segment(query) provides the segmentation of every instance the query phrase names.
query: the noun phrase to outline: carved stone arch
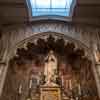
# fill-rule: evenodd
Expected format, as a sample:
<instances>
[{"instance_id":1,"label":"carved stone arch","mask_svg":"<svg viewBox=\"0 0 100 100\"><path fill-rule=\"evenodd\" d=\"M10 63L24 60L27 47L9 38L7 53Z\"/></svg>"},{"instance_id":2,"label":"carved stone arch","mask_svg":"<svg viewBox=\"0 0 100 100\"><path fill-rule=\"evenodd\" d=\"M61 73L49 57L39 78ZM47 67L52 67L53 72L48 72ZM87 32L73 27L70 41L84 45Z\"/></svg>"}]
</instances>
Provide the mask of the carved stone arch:
<instances>
[{"instance_id":1,"label":"carved stone arch","mask_svg":"<svg viewBox=\"0 0 100 100\"><path fill-rule=\"evenodd\" d=\"M94 55L91 48L87 47L83 42L82 44L82 41L77 40L71 37L70 37L67 35L63 33L54 32L50 31L46 31L48 32L37 33L19 42L13 46L10 50L9 55L9 59L13 58L16 54L17 47L18 48L25 48L28 42L33 43L35 43L38 39L42 38L40 39L45 39L49 37L50 35L54 37L56 40L56 38L60 39L63 38L66 42L70 42L74 44L76 48L79 48L84 50L85 54L86 57L92 61L92 67L93 73L95 78L97 79L98 76L97 75L95 65L95 60ZM98 82L95 83L97 83L97 87L99 87L98 84ZM98 91L100 91L99 89Z\"/></svg>"},{"instance_id":2,"label":"carved stone arch","mask_svg":"<svg viewBox=\"0 0 100 100\"><path fill-rule=\"evenodd\" d=\"M40 38L45 39L51 35L54 37L56 38L54 39L58 38L58 39L62 38L67 42L75 43L74 44L76 48L84 49L85 53L85 55L89 57L90 60L92 56L91 53L92 55L92 50L83 43L81 42L83 41L77 40L63 33L54 32L50 31L46 31L48 32L37 33L21 41L20 41L17 43L11 48L10 47L9 54L9 58L14 56L16 53L16 49L19 48L25 47L28 42L36 42L36 40Z\"/></svg>"}]
</instances>

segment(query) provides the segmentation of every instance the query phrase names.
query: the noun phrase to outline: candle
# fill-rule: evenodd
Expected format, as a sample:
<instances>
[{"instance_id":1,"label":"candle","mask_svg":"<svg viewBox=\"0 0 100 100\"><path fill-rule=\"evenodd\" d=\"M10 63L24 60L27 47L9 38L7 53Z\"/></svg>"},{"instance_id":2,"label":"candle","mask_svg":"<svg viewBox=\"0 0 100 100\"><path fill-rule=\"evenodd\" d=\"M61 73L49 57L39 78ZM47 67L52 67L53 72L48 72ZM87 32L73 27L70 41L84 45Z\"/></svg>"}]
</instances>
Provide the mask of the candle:
<instances>
[{"instance_id":1,"label":"candle","mask_svg":"<svg viewBox=\"0 0 100 100\"><path fill-rule=\"evenodd\" d=\"M79 100L78 96L77 98L76 96L76 100Z\"/></svg>"},{"instance_id":2,"label":"candle","mask_svg":"<svg viewBox=\"0 0 100 100\"><path fill-rule=\"evenodd\" d=\"M79 95L81 95L81 87L79 83L78 88Z\"/></svg>"},{"instance_id":3,"label":"candle","mask_svg":"<svg viewBox=\"0 0 100 100\"><path fill-rule=\"evenodd\" d=\"M32 86L32 78L29 83L29 88L33 87Z\"/></svg>"},{"instance_id":4,"label":"candle","mask_svg":"<svg viewBox=\"0 0 100 100\"><path fill-rule=\"evenodd\" d=\"M20 83L19 87L19 91L18 91L20 95L22 92L22 85Z\"/></svg>"},{"instance_id":5,"label":"candle","mask_svg":"<svg viewBox=\"0 0 100 100\"><path fill-rule=\"evenodd\" d=\"M66 89L68 89L68 80L66 80Z\"/></svg>"},{"instance_id":6,"label":"candle","mask_svg":"<svg viewBox=\"0 0 100 100\"><path fill-rule=\"evenodd\" d=\"M0 66L0 77L2 75L3 67L4 66Z\"/></svg>"},{"instance_id":7,"label":"candle","mask_svg":"<svg viewBox=\"0 0 100 100\"><path fill-rule=\"evenodd\" d=\"M73 81L69 80L69 89L72 89L72 82Z\"/></svg>"},{"instance_id":8,"label":"candle","mask_svg":"<svg viewBox=\"0 0 100 100\"><path fill-rule=\"evenodd\" d=\"M62 74L62 87L64 84L64 78Z\"/></svg>"},{"instance_id":9,"label":"candle","mask_svg":"<svg viewBox=\"0 0 100 100\"><path fill-rule=\"evenodd\" d=\"M40 78L38 76L37 80L37 84L38 86L40 82Z\"/></svg>"}]
</instances>

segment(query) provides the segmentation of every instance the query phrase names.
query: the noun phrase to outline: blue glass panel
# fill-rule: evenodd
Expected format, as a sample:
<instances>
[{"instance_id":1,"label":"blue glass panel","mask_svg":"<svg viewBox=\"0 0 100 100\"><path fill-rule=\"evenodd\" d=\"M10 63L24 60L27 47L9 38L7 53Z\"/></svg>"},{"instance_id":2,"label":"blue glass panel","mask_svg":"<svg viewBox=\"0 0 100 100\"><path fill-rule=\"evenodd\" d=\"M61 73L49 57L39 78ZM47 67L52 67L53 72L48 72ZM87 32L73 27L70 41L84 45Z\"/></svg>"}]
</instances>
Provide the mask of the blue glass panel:
<instances>
[{"instance_id":1,"label":"blue glass panel","mask_svg":"<svg viewBox=\"0 0 100 100\"><path fill-rule=\"evenodd\" d=\"M50 8L50 0L36 0L36 7L39 8Z\"/></svg>"},{"instance_id":2,"label":"blue glass panel","mask_svg":"<svg viewBox=\"0 0 100 100\"><path fill-rule=\"evenodd\" d=\"M36 16L47 15L58 15L65 16L69 16L70 8L72 1L73 0L30 0L30 1L32 8L32 16Z\"/></svg>"},{"instance_id":3,"label":"blue glass panel","mask_svg":"<svg viewBox=\"0 0 100 100\"><path fill-rule=\"evenodd\" d=\"M52 8L65 8L66 2L66 0L60 0L62 1L58 0L52 0ZM59 2L58 3L58 1L59 1Z\"/></svg>"},{"instance_id":4,"label":"blue glass panel","mask_svg":"<svg viewBox=\"0 0 100 100\"><path fill-rule=\"evenodd\" d=\"M66 8L70 8L71 4L72 4L72 0L67 0L66 4Z\"/></svg>"},{"instance_id":5,"label":"blue glass panel","mask_svg":"<svg viewBox=\"0 0 100 100\"><path fill-rule=\"evenodd\" d=\"M35 4L35 0L30 0L31 6L32 8L36 8Z\"/></svg>"}]
</instances>

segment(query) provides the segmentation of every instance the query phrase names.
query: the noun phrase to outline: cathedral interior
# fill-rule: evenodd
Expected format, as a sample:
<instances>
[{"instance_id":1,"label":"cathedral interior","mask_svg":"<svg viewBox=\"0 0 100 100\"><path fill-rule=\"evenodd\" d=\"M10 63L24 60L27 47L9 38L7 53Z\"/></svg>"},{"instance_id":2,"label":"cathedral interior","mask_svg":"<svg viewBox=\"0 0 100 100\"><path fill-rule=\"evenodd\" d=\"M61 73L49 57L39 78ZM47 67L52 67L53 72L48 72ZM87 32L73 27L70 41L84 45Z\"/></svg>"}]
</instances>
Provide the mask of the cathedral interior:
<instances>
[{"instance_id":1,"label":"cathedral interior","mask_svg":"<svg viewBox=\"0 0 100 100\"><path fill-rule=\"evenodd\" d=\"M0 0L0 100L100 100L100 0L63 0L62 1L58 0Z\"/></svg>"}]
</instances>

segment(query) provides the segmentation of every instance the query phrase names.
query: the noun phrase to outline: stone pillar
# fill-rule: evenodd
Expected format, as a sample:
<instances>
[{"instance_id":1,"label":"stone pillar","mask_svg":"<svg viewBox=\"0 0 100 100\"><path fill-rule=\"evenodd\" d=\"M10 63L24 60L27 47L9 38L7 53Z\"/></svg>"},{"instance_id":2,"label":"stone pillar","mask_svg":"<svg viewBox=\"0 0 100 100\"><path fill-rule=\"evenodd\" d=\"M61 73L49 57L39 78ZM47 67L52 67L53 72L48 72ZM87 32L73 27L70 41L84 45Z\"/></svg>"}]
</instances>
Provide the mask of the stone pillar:
<instances>
[{"instance_id":1,"label":"stone pillar","mask_svg":"<svg viewBox=\"0 0 100 100\"><path fill-rule=\"evenodd\" d=\"M5 80L8 67L8 56L7 55L8 51L7 46L2 53L2 58L0 60L0 97L1 97L4 84Z\"/></svg>"},{"instance_id":2,"label":"stone pillar","mask_svg":"<svg viewBox=\"0 0 100 100\"><path fill-rule=\"evenodd\" d=\"M93 52L93 57L92 61L93 65L92 66L94 74L95 79L97 86L98 94L100 99L100 53L97 48L97 44L95 47L94 45Z\"/></svg>"},{"instance_id":3,"label":"stone pillar","mask_svg":"<svg viewBox=\"0 0 100 100\"><path fill-rule=\"evenodd\" d=\"M5 68L6 64L7 63L0 61L0 97L2 92L4 81L5 72L6 66Z\"/></svg>"},{"instance_id":4,"label":"stone pillar","mask_svg":"<svg viewBox=\"0 0 100 100\"><path fill-rule=\"evenodd\" d=\"M96 76L97 78L96 77L97 81L97 85L99 97L100 99L100 63L96 63L95 65L96 71Z\"/></svg>"}]
</instances>

